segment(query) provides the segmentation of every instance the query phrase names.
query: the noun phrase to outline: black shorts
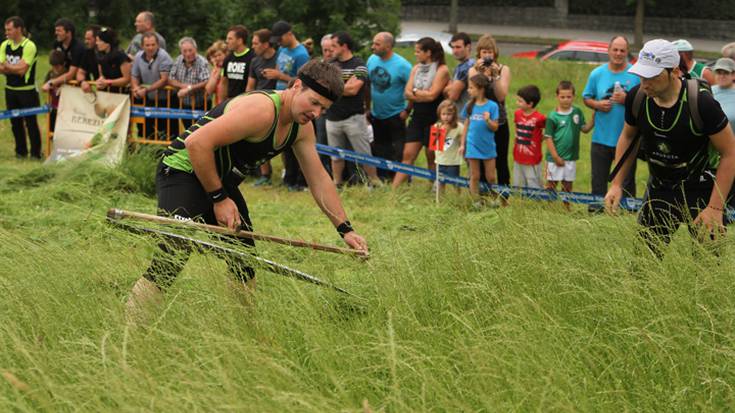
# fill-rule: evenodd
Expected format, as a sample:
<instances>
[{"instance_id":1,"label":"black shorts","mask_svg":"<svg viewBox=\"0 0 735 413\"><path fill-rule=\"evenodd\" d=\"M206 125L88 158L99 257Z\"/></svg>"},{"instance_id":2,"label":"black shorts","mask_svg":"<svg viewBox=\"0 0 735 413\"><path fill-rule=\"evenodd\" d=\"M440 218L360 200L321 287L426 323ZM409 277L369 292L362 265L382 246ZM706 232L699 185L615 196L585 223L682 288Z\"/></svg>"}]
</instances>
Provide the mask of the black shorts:
<instances>
[{"instance_id":1,"label":"black shorts","mask_svg":"<svg viewBox=\"0 0 735 413\"><path fill-rule=\"evenodd\" d=\"M406 122L400 118L400 115L396 115L385 119L380 119L373 117L371 118L371 122L373 129L375 142L388 144L404 142L406 134Z\"/></svg>"},{"instance_id":2,"label":"black shorts","mask_svg":"<svg viewBox=\"0 0 735 413\"><path fill-rule=\"evenodd\" d=\"M424 146L428 146L429 142L431 126L435 123L434 121L416 120L413 117L409 122L406 128L406 142L420 142Z\"/></svg>"},{"instance_id":3,"label":"black shorts","mask_svg":"<svg viewBox=\"0 0 735 413\"><path fill-rule=\"evenodd\" d=\"M171 168L160 162L156 177L156 185L158 200L158 208L160 213L176 218L187 219L199 219L210 225L218 225L214 212L214 206L195 174L181 171ZM240 214L243 225L247 227L242 229L250 231L252 228L246 203L238 188L241 179L225 179L223 184L228 195L235 203Z\"/></svg>"},{"instance_id":4,"label":"black shorts","mask_svg":"<svg viewBox=\"0 0 735 413\"><path fill-rule=\"evenodd\" d=\"M638 223L664 243L670 242L671 238L681 224L685 223L689 225L691 230L691 223L703 209L707 207L712 192L713 182L710 180L701 184L675 187L654 188L649 181L638 218ZM722 218L726 226L729 222L726 215Z\"/></svg>"},{"instance_id":5,"label":"black shorts","mask_svg":"<svg viewBox=\"0 0 735 413\"><path fill-rule=\"evenodd\" d=\"M195 174L177 170L159 162L156 175L156 185L159 215L167 216L177 219L192 219L199 220L211 225L218 225L214 212L213 204ZM144 277L154 282L160 287L165 289L171 284L183 268L193 246L167 240L159 244L160 249L154 257ZM223 179L223 185L229 196L237 206L241 219L243 230L252 231L252 227L246 202L238 188L241 179L233 177ZM241 258L223 255L230 272L241 281L246 281L254 277L255 273L253 268ZM248 247L254 247L255 243L252 239L225 237L228 242Z\"/></svg>"}]
</instances>

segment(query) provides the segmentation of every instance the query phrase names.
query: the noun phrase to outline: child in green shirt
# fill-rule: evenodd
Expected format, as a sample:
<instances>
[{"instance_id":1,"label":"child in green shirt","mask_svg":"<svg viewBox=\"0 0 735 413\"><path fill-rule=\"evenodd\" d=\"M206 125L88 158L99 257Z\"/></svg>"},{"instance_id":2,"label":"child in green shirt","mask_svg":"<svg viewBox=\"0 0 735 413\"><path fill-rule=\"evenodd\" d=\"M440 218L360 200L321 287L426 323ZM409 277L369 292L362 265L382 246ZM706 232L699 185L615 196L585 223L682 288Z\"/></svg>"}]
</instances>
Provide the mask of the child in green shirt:
<instances>
[{"instance_id":1,"label":"child in green shirt","mask_svg":"<svg viewBox=\"0 0 735 413\"><path fill-rule=\"evenodd\" d=\"M594 116L590 117L590 122L586 123L584 115L581 109L573 104L575 93L574 85L569 81L561 81L556 90L557 108L547 116L544 138L547 146L547 153L546 157L547 165L547 180L546 189L556 191L557 182L561 182L562 190L570 193L573 189L573 182L576 178L576 162L579 158L579 144L580 132L589 133L594 126ZM569 203L565 201L565 207L570 208Z\"/></svg>"}]
</instances>

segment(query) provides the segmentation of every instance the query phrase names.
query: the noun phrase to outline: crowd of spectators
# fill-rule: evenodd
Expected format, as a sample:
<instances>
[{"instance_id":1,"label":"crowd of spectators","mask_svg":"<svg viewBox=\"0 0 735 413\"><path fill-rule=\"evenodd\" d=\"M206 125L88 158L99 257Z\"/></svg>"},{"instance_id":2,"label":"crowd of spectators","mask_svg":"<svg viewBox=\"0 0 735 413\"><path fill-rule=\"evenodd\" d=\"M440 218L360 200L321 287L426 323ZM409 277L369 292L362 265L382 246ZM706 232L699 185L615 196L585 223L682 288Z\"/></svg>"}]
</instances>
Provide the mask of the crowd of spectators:
<instances>
[{"instance_id":1,"label":"crowd of spectators","mask_svg":"<svg viewBox=\"0 0 735 413\"><path fill-rule=\"evenodd\" d=\"M344 31L324 35L319 42L321 56L314 56L314 41L310 38L301 43L288 22L280 21L251 33L244 25L234 25L202 55L194 37L179 38L176 59L167 53L165 37L156 30L154 13L142 10L134 21L136 33L125 50L121 49L115 29L90 24L79 41L74 23L64 17L55 21L55 40L49 57L51 66L42 88L52 96L51 105L57 107L59 86L76 80L84 91L98 90L130 94L139 105L205 110L239 94L261 90L284 90L301 66L313 57L335 63L341 70L345 84L344 95L315 124L318 142L412 165L423 149L429 169L435 169L435 152L429 144L433 131L444 130L444 147L439 149L438 171L448 175L459 175L458 159L468 163L474 193L480 181L527 187L555 189L557 181L568 191L576 175L579 135L594 128L590 155L592 194L605 195L618 137L623 129L625 96L640 80L630 72L628 40L619 35L609 41L609 61L592 70L584 87L580 88L584 103L594 114L586 123L580 109L566 102L576 94L575 86L562 81L556 91L557 105L548 115L536 112L541 93L535 85L523 85L511 96L511 67L499 62L500 51L491 34L482 35L474 45L469 35L460 32L450 39L450 51L428 36L415 42L415 65L393 51L394 35L387 32L376 33L371 43L372 54L366 62L356 54L356 42ZM12 17L5 21L6 40L0 47L0 73L6 76L6 104L8 109L38 106L39 98L35 88L37 49L26 33L22 18ZM731 59L735 45L723 47L723 56L711 69L694 59L692 44L682 39L673 42L680 54L682 71L713 86L713 93L732 123L735 119L735 62ZM353 173L364 174L370 187L390 182L395 189L410 177L366 165L356 167L336 158L322 160L338 187ZM11 119L17 157L40 157L40 135L35 116ZM180 135L179 121L148 118L139 135L154 139L168 139ZM302 190L306 185L293 152L284 153L284 183L292 190ZM272 185L272 167L267 163L258 171L249 171L257 177L256 185ZM626 180L625 195L636 196L634 168ZM459 63L451 72L444 59L449 51ZM517 111L511 115L506 108L508 99L515 99ZM492 141L492 148L475 146L479 138ZM182 120L183 129L190 127L192 120ZM513 181L508 156L513 155ZM511 122L515 123L515 135L511 141ZM546 163L541 152L547 147ZM26 144L26 133L30 141L30 152Z\"/></svg>"}]
</instances>

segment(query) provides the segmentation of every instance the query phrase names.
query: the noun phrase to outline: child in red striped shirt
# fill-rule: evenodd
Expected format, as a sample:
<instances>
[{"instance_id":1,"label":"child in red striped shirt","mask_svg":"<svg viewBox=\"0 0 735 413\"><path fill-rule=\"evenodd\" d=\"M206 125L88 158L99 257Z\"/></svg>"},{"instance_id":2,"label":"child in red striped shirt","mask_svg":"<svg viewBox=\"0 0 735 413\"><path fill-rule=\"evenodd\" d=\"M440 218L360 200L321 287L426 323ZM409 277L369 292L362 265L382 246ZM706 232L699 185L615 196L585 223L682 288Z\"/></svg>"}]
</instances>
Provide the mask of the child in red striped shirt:
<instances>
[{"instance_id":1,"label":"child in red striped shirt","mask_svg":"<svg viewBox=\"0 0 735 413\"><path fill-rule=\"evenodd\" d=\"M514 112L514 118L516 130L516 135L513 153L514 160L513 173L513 186L542 189L542 149L543 131L546 121L546 117L535 109L541 98L539 88L533 84L519 88L516 99L518 109Z\"/></svg>"}]
</instances>

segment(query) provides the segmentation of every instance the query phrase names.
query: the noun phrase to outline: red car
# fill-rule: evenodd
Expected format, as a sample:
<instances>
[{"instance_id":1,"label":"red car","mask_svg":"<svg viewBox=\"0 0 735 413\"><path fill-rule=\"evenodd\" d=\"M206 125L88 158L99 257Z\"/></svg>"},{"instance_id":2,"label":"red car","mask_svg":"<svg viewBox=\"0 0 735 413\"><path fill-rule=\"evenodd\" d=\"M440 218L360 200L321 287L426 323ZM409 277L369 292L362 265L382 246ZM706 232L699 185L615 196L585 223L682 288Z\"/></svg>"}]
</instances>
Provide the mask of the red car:
<instances>
[{"instance_id":1,"label":"red car","mask_svg":"<svg viewBox=\"0 0 735 413\"><path fill-rule=\"evenodd\" d=\"M594 41L577 41L573 40L560 43L538 51L530 51L513 54L512 57L519 58L536 58L542 60L579 61L579 62L598 63L608 62L608 44L604 42Z\"/></svg>"}]
</instances>

